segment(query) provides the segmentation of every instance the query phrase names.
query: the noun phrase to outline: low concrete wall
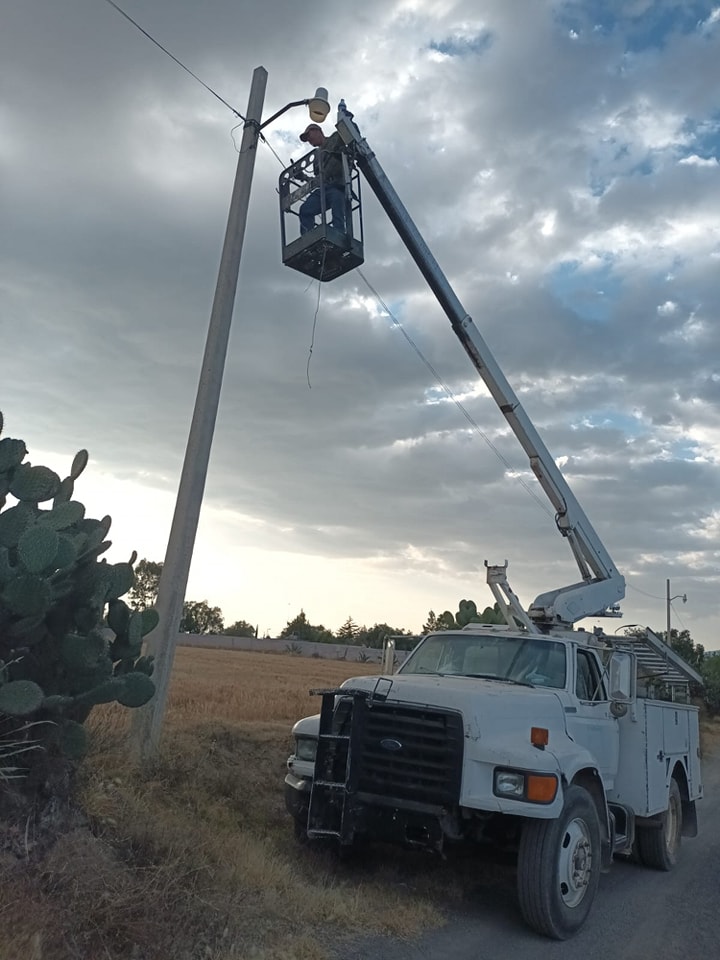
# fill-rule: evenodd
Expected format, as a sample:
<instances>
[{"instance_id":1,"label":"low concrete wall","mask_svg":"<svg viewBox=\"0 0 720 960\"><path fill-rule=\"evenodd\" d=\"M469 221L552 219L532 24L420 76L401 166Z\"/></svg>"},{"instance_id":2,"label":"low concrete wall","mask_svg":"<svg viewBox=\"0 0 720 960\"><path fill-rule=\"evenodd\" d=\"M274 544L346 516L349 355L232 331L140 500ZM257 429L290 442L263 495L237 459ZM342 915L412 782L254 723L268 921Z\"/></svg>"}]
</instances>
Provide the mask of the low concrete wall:
<instances>
[{"instance_id":1,"label":"low concrete wall","mask_svg":"<svg viewBox=\"0 0 720 960\"><path fill-rule=\"evenodd\" d=\"M286 638L269 638L235 637L224 635L203 635L179 634L178 645L214 649L229 649L281 654L293 654L298 656L353 661L357 662L379 664L382 659L382 650L361 646L293 640ZM408 654L404 651L397 651L396 662L400 663Z\"/></svg>"}]
</instances>

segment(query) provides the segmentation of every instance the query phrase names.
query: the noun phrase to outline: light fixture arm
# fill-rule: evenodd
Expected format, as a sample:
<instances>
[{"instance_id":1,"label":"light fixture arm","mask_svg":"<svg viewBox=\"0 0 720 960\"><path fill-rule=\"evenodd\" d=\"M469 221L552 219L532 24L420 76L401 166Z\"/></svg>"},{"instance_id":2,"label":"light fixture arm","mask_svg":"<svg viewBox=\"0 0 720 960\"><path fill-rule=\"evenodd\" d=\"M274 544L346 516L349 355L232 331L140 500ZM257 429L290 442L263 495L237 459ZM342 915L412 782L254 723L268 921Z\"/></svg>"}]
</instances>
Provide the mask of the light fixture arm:
<instances>
[{"instance_id":1,"label":"light fixture arm","mask_svg":"<svg viewBox=\"0 0 720 960\"><path fill-rule=\"evenodd\" d=\"M260 131L288 110L298 106L309 105L310 101L308 98L303 100L295 101L287 104L259 125L259 129Z\"/></svg>"},{"instance_id":2,"label":"light fixture arm","mask_svg":"<svg viewBox=\"0 0 720 960\"><path fill-rule=\"evenodd\" d=\"M266 120L259 125L258 130L260 131L288 110L297 106L308 106L310 115L312 121L320 123L324 121L330 112L330 107L327 89L323 87L318 87L313 97L288 103Z\"/></svg>"}]
</instances>

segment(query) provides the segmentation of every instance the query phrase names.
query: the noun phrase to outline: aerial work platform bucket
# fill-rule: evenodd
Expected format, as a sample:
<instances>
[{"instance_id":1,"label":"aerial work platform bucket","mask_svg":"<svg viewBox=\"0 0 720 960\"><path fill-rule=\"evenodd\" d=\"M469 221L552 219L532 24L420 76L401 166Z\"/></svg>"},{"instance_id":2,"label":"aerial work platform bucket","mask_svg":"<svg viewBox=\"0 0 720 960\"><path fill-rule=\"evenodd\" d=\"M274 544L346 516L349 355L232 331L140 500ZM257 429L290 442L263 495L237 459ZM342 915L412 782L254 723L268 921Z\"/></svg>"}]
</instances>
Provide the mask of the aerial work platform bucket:
<instances>
[{"instance_id":1,"label":"aerial work platform bucket","mask_svg":"<svg viewBox=\"0 0 720 960\"><path fill-rule=\"evenodd\" d=\"M279 179L281 226L282 260L285 265L320 281L332 280L364 263L359 172L343 157L346 175L344 187L323 183L322 171L316 174L316 151L313 150L283 171ZM308 200L319 212L314 219L315 224L302 233L300 213L302 207ZM311 219L305 211L305 219Z\"/></svg>"}]
</instances>

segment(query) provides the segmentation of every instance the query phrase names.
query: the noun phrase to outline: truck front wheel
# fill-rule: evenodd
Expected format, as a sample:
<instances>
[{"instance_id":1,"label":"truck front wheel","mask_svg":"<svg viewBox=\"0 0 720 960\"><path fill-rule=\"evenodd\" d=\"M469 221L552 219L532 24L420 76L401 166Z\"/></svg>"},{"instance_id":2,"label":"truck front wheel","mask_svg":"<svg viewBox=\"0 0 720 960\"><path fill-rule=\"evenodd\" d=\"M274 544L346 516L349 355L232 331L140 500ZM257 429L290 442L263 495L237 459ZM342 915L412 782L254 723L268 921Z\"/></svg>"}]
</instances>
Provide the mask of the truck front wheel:
<instances>
[{"instance_id":1,"label":"truck front wheel","mask_svg":"<svg viewBox=\"0 0 720 960\"><path fill-rule=\"evenodd\" d=\"M573 785L567 788L562 812L556 820L527 820L523 827L518 856L518 892L521 911L526 922L538 932L553 939L564 940L576 933L588 916L598 885L601 865L600 830L596 807L588 791Z\"/></svg>"},{"instance_id":2,"label":"truck front wheel","mask_svg":"<svg viewBox=\"0 0 720 960\"><path fill-rule=\"evenodd\" d=\"M680 846L682 829L682 800L677 781L673 778L670 783L668 809L661 815L659 828L637 827L637 848L642 863L648 867L668 871L676 864Z\"/></svg>"}]
</instances>

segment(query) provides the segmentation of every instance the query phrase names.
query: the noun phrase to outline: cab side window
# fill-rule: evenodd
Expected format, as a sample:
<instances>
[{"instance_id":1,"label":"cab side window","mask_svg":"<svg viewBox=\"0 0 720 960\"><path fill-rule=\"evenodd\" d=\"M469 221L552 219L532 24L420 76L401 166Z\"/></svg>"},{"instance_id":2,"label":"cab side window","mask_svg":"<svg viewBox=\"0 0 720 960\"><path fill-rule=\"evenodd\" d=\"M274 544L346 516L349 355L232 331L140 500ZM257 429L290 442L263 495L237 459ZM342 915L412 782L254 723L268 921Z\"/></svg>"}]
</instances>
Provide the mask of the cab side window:
<instances>
[{"instance_id":1,"label":"cab side window","mask_svg":"<svg viewBox=\"0 0 720 960\"><path fill-rule=\"evenodd\" d=\"M595 658L586 650L577 649L577 658L576 696L580 700L588 702L607 700L601 675Z\"/></svg>"}]
</instances>

